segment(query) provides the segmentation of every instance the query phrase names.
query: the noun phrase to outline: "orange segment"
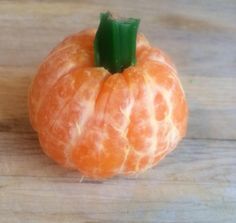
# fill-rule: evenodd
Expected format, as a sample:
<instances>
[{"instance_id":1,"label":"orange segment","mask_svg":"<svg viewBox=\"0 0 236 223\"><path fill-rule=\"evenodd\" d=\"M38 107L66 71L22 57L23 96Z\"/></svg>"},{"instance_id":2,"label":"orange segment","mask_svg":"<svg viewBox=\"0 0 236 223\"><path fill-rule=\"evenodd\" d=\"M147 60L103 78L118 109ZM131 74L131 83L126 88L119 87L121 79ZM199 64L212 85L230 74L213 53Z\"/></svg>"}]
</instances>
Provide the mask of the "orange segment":
<instances>
[{"instance_id":1,"label":"orange segment","mask_svg":"<svg viewBox=\"0 0 236 223\"><path fill-rule=\"evenodd\" d=\"M47 100L45 97L50 89L55 85L59 78L67 73L72 69L76 67L89 67L93 66L93 35L89 32L82 32L81 34L70 37L71 41L64 41L51 52L40 67L37 75L32 83L30 90L30 98L29 102L30 110L30 118L33 126L36 130L37 123L35 119L37 115L38 110L41 106L43 100Z\"/></svg>"},{"instance_id":2,"label":"orange segment","mask_svg":"<svg viewBox=\"0 0 236 223\"><path fill-rule=\"evenodd\" d=\"M39 137L40 145L42 146L43 150L47 155L58 163L64 166L65 166L66 162L64 151L66 145L62 142L56 138L49 134L51 133L46 131L41 133L40 132Z\"/></svg>"}]
</instances>

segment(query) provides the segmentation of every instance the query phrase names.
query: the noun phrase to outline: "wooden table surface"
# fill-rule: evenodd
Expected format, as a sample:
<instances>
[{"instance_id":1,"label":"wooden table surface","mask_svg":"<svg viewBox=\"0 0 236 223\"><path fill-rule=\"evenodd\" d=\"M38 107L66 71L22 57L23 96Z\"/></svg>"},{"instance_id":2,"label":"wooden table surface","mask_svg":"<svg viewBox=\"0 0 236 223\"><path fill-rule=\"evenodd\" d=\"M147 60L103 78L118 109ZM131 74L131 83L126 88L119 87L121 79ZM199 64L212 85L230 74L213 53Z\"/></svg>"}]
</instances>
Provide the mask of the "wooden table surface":
<instances>
[{"instance_id":1,"label":"wooden table surface","mask_svg":"<svg viewBox=\"0 0 236 223\"><path fill-rule=\"evenodd\" d=\"M88 0L86 1L0 1L0 8L0 201L0 223L6 223L79 222L94 223L117 222L206 223L236 222L236 24L236 0L195 0L138 1L118 0L114 1L100 0ZM138 17L142 19L140 30L148 37L153 44L167 51L176 63L187 97L190 109L189 127L187 136L177 149L156 167L137 177L117 177L102 183L85 179L81 182L79 173L66 170L60 167L44 155L40 149L37 136L30 127L27 110L27 88L39 64L53 46L67 35L78 31L84 28L97 26L99 13L108 9L120 15Z\"/></svg>"}]
</instances>

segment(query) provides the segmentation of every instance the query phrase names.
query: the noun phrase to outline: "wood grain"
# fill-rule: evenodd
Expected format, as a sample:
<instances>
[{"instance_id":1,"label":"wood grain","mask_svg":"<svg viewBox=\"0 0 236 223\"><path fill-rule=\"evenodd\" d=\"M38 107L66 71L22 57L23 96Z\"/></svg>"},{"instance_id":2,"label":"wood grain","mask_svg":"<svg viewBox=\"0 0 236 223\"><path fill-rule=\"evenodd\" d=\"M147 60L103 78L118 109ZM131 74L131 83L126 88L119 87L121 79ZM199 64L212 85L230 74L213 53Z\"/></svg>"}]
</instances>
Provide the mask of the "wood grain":
<instances>
[{"instance_id":1,"label":"wood grain","mask_svg":"<svg viewBox=\"0 0 236 223\"><path fill-rule=\"evenodd\" d=\"M0 196L1 202L0 211L3 222L18 222L18 219L26 219L30 222L45 222L50 221L59 222L80 222L156 222L156 219L161 219L161 222L187 222L194 217L193 222L233 222L236 217L235 211L236 195L236 166L235 162L236 156L235 150L236 142L208 140L186 140L171 154L155 168L139 176L133 177L118 177L105 182L96 182L85 179L80 183L81 177L78 172L72 172L59 167L42 154L34 134L28 134L24 135L15 133L9 134L1 134L2 147L0 153Z\"/></svg>"},{"instance_id":2,"label":"wood grain","mask_svg":"<svg viewBox=\"0 0 236 223\"><path fill-rule=\"evenodd\" d=\"M197 222L208 223L235 222L236 196L236 92L235 88L236 84L236 4L234 0L194 1L184 0L170 1L131 1L119 0L55 1L46 0L42 1L0 1L0 171L0 223L25 222L87 222L145 222L182 223ZM53 47L67 35L88 27L97 27L99 13L108 9L118 15L140 17L142 21L140 29L149 39L152 44L166 50L176 63L187 97L190 110L189 127L187 136L177 149L155 168L141 175L133 177L118 177L105 182L95 182L88 179L82 179L78 172L70 171L58 166L42 153L37 138L28 121L27 102L27 93L29 85L41 61Z\"/></svg>"}]
</instances>

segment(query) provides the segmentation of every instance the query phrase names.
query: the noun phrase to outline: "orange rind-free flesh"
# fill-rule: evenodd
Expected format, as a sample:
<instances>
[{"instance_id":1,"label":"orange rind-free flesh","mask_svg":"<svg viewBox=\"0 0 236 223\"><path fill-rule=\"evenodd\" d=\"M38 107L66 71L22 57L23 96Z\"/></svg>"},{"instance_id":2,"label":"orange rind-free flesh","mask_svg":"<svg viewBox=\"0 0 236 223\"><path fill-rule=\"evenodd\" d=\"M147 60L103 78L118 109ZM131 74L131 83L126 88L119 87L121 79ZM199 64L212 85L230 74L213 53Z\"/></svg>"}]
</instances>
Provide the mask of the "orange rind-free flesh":
<instances>
[{"instance_id":1,"label":"orange rind-free flesh","mask_svg":"<svg viewBox=\"0 0 236 223\"><path fill-rule=\"evenodd\" d=\"M66 167L78 170L84 175L96 179L102 179L118 175L126 175L138 173L154 166L164 157L173 150L185 134L186 130L188 111L184 92L177 74L176 68L168 56L158 49L152 47L144 36L140 34L137 37L137 45L136 54L137 62L135 66L130 66L121 73L112 74L104 68L94 66L93 42L95 35L95 30L86 30L68 37L53 50L44 61L33 81L29 93L29 108L30 118L33 128L37 131L43 151L56 162Z\"/></svg>"}]
</instances>

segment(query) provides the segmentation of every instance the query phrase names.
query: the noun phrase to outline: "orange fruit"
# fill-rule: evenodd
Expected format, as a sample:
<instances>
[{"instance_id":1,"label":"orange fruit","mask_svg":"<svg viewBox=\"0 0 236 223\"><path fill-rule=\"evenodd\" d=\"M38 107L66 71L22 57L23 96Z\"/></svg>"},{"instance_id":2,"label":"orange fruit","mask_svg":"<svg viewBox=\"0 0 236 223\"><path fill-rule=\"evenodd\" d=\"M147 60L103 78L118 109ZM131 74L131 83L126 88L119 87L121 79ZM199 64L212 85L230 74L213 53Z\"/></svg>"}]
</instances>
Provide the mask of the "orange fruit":
<instances>
[{"instance_id":1,"label":"orange fruit","mask_svg":"<svg viewBox=\"0 0 236 223\"><path fill-rule=\"evenodd\" d=\"M121 73L110 74L105 68L94 66L93 43L95 35L95 30L86 30L76 34L69 36L54 49L43 62L31 85L29 92L29 112L32 125L37 132L42 149L50 157L58 163L66 167L78 170L84 175L96 179L102 179L116 175L122 174L126 175L140 172L152 167L160 160L173 150L184 135L186 130L188 111L184 92L178 77L176 69L169 57L160 50L152 47L144 36L140 34L137 36L136 65L128 67Z\"/></svg>"}]
</instances>

